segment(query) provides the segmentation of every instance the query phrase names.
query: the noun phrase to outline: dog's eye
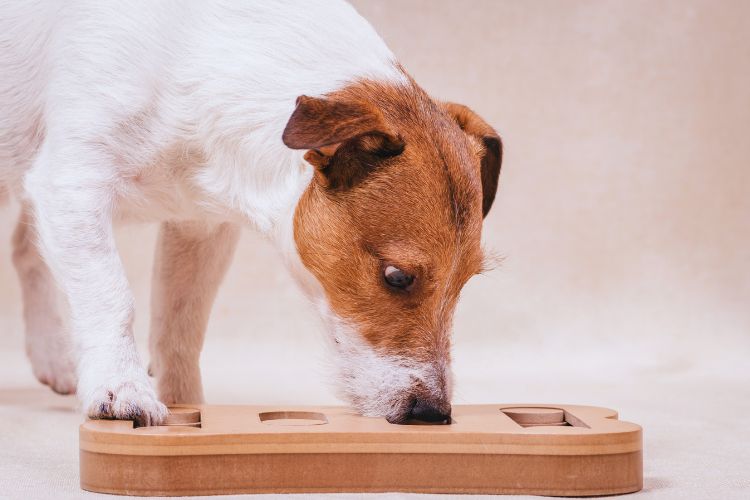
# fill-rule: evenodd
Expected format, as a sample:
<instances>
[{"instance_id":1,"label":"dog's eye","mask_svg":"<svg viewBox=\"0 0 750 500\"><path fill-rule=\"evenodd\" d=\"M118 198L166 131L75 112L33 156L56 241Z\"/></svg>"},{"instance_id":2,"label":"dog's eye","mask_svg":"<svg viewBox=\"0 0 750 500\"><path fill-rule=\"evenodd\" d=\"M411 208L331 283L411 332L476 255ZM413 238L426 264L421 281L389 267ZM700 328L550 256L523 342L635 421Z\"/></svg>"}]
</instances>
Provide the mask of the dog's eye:
<instances>
[{"instance_id":1,"label":"dog's eye","mask_svg":"<svg viewBox=\"0 0 750 500\"><path fill-rule=\"evenodd\" d=\"M407 289L413 284L415 277L392 265L387 265L384 271L384 276L385 280L390 286L401 289Z\"/></svg>"}]
</instances>

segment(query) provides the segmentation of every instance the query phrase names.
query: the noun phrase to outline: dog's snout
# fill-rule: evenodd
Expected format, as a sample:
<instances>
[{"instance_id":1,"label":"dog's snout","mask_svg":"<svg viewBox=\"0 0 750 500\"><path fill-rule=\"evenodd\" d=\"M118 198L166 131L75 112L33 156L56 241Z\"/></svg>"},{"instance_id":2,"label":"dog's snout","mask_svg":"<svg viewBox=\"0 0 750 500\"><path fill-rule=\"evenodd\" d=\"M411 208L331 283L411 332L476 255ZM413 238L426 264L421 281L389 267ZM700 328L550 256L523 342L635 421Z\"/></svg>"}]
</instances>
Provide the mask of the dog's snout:
<instances>
[{"instance_id":1,"label":"dog's snout","mask_svg":"<svg viewBox=\"0 0 750 500\"><path fill-rule=\"evenodd\" d=\"M427 400L417 399L415 403L411 409L407 418L423 422L434 423L450 423L451 408L450 404L438 404Z\"/></svg>"}]
</instances>

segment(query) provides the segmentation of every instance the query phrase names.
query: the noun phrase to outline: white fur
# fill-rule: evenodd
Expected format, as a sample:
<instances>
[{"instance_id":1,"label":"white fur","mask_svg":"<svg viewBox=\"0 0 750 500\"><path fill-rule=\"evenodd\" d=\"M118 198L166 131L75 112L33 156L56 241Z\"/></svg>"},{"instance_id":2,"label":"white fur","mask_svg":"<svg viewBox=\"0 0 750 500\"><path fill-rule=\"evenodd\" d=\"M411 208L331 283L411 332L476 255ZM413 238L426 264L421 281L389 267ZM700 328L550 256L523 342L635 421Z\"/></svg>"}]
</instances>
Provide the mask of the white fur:
<instances>
[{"instance_id":1,"label":"white fur","mask_svg":"<svg viewBox=\"0 0 750 500\"><path fill-rule=\"evenodd\" d=\"M333 358L338 382L338 391L342 398L353 403L359 412L366 416L384 416L396 419L403 416L404 410L411 402L412 392L415 384L419 383L433 400L450 400L452 386L451 371L438 358L431 362L419 361L403 356L396 356L376 351L363 340L356 329L331 312L326 303L322 300L318 308L331 333L329 346L334 353ZM444 385L439 381L445 381Z\"/></svg>"},{"instance_id":2,"label":"white fur","mask_svg":"<svg viewBox=\"0 0 750 500\"><path fill-rule=\"evenodd\" d=\"M208 290L202 295L174 286L185 281L178 268L155 276L154 370L179 376L159 379L160 393L168 399L202 399L197 361L209 308L235 243L238 224L255 228L276 242L289 266L315 301L325 302L321 291L299 261L291 230L294 207L311 178L311 169L302 159L303 152L288 150L280 137L299 95L321 95L362 77L398 82L405 79L382 40L350 6L338 0L273 1L137 1L91 0L67 1L4 2L0 10L0 188L7 185L30 205L43 261L28 248L18 259L33 263L18 266L22 281L29 281L32 271L46 277L46 261L69 306L73 347L78 363L78 394L90 416L136 417L146 423L160 420L165 413L136 354L132 335L133 299L116 249L111 226L113 220L173 221L162 229L162 259L176 258L176 249L195 243L192 259L201 254L215 260L192 286ZM378 385L404 386L412 376L428 381L426 369L370 352L351 335L344 354L363 363L361 368L345 368L353 392L369 394L373 402L364 411L382 415L388 399ZM34 368L50 385L70 389L72 373L48 352L31 356ZM65 328L53 320L39 326L29 325L30 353L68 343ZM53 283L43 276L38 297L23 291L32 316L52 303ZM183 318L177 306L185 296L199 305L193 316Z\"/></svg>"},{"instance_id":3,"label":"white fur","mask_svg":"<svg viewBox=\"0 0 750 500\"><path fill-rule=\"evenodd\" d=\"M23 310L26 327L26 352L31 361L35 376L59 393L68 394L75 392L76 386L75 366L69 334L54 281L35 244L30 209L25 203L13 236L13 262L20 278L23 300Z\"/></svg>"}]
</instances>

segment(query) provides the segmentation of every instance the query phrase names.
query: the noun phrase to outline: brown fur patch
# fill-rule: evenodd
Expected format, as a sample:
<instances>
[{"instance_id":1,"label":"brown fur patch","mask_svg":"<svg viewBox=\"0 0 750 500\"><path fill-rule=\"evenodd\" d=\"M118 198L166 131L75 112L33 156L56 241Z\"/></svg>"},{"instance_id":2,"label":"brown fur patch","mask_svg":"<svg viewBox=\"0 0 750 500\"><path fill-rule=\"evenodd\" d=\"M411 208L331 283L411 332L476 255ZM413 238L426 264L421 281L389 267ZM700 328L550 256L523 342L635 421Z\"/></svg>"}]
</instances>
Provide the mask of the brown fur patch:
<instances>
[{"instance_id":1,"label":"brown fur patch","mask_svg":"<svg viewBox=\"0 0 750 500\"><path fill-rule=\"evenodd\" d=\"M295 240L303 262L322 284L334 312L359 330L368 342L382 352L428 362L449 361L451 319L460 291L467 280L481 269L482 256L480 240L484 204L482 165L477 149L445 106L435 102L414 83L399 86L363 81L319 99L302 98L283 136L287 145L311 149L306 158L317 168L316 176L300 200L295 216ZM384 281L383 271L386 265L393 265L417 277L410 291L394 289Z\"/></svg>"},{"instance_id":2,"label":"brown fur patch","mask_svg":"<svg viewBox=\"0 0 750 500\"><path fill-rule=\"evenodd\" d=\"M496 194L501 167L503 151L502 142L497 132L475 113L466 106L454 103L445 103L446 109L454 118L465 133L481 142L484 149L481 155L481 178L483 194L483 215L486 216L492 205Z\"/></svg>"}]
</instances>

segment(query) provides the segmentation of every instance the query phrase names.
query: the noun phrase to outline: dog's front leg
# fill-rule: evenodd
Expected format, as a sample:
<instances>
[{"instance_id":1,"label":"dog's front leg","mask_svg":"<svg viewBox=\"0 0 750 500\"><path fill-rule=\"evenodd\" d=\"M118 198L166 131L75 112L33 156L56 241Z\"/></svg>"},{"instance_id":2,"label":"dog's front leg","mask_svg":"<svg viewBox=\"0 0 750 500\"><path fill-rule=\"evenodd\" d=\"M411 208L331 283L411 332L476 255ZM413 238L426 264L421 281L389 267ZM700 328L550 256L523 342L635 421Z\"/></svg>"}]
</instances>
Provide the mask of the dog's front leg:
<instances>
[{"instance_id":1,"label":"dog's front leg","mask_svg":"<svg viewBox=\"0 0 750 500\"><path fill-rule=\"evenodd\" d=\"M211 307L220 283L228 267L239 237L239 227L229 223L214 225L197 222L167 222L161 226L155 262L152 292L152 314L150 338L151 372L156 378L160 398L166 403L203 403L203 393L199 364L199 359Z\"/></svg>"},{"instance_id":2,"label":"dog's front leg","mask_svg":"<svg viewBox=\"0 0 750 500\"><path fill-rule=\"evenodd\" d=\"M158 424L168 412L158 400L136 351L132 329L134 314L133 299L113 237L112 216L117 174L109 156L100 152L96 144L58 143L54 146L46 142L26 179L26 190L33 203L40 248L68 303L74 351L78 357L78 396L89 416L95 418L134 419L141 425Z\"/></svg>"},{"instance_id":3,"label":"dog's front leg","mask_svg":"<svg viewBox=\"0 0 750 500\"><path fill-rule=\"evenodd\" d=\"M13 236L13 261L19 277L23 296L23 309L26 331L26 351L32 365L33 372L39 381L49 386L56 392L63 394L73 394L76 390L75 366L70 337L59 310L57 286L38 249L31 210L28 203L23 203L18 223Z\"/></svg>"}]
</instances>

